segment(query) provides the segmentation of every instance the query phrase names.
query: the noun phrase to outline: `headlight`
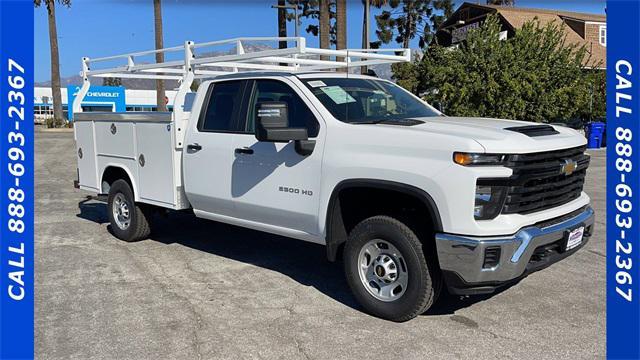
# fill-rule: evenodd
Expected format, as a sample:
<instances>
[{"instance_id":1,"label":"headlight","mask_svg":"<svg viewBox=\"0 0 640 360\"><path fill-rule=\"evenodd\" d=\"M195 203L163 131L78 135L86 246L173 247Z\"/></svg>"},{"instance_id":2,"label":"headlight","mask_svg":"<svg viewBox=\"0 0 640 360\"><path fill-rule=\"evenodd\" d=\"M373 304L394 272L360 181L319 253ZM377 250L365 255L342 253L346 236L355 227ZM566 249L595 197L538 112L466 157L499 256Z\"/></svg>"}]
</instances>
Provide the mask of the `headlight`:
<instances>
[{"instance_id":1,"label":"headlight","mask_svg":"<svg viewBox=\"0 0 640 360\"><path fill-rule=\"evenodd\" d=\"M453 155L453 161L457 164L465 166L482 165L500 165L504 164L507 159L507 155L501 154L485 154L473 153L455 152Z\"/></svg>"},{"instance_id":2,"label":"headlight","mask_svg":"<svg viewBox=\"0 0 640 360\"><path fill-rule=\"evenodd\" d=\"M485 220L492 219L499 215L504 204L506 191L504 186L490 186L480 185L476 187L474 210L474 216L476 220Z\"/></svg>"}]
</instances>

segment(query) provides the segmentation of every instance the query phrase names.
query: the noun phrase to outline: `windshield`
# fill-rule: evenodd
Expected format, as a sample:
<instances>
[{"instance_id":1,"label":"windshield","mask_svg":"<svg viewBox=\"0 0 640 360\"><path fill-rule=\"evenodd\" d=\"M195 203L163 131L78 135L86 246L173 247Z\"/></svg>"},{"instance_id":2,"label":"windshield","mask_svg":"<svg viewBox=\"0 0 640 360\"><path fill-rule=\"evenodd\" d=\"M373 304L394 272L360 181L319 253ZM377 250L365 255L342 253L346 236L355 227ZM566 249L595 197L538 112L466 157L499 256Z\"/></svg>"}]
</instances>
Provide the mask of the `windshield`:
<instances>
[{"instance_id":1,"label":"windshield","mask_svg":"<svg viewBox=\"0 0 640 360\"><path fill-rule=\"evenodd\" d=\"M364 123L388 121L399 121L419 117L425 117L442 116L437 111L426 105L397 86L386 81L358 78L317 78L315 79L303 79L303 81L324 106L329 110L334 117L341 121L349 123Z\"/></svg>"}]
</instances>

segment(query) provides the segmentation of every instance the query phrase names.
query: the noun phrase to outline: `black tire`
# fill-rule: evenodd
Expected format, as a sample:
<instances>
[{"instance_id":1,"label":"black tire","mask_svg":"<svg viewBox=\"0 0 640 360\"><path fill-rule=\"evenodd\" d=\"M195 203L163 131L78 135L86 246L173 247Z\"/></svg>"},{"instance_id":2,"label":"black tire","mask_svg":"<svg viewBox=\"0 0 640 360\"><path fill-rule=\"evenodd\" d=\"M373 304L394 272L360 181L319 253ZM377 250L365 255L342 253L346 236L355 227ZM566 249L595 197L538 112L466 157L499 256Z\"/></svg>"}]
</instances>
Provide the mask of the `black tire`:
<instances>
[{"instance_id":1,"label":"black tire","mask_svg":"<svg viewBox=\"0 0 640 360\"><path fill-rule=\"evenodd\" d=\"M132 242L144 239L148 237L151 231L150 225L151 219L151 211L143 205L135 203L132 189L128 183L124 180L117 180L111 185L108 197L108 202L107 211L113 234L120 239L128 242ZM127 227L123 226L115 219L114 208L114 203L117 196L119 200L125 202L128 210L128 218L129 222Z\"/></svg>"},{"instance_id":2,"label":"black tire","mask_svg":"<svg viewBox=\"0 0 640 360\"><path fill-rule=\"evenodd\" d=\"M426 311L435 302L441 287L441 277L435 265L429 266L425 257L422 244L413 231L405 224L391 217L385 216L374 216L360 222L351 232L345 246L343 255L346 279L355 297L368 313L381 318L398 322L407 321ZM406 268L408 281L405 290L397 299L384 301L378 299L368 291L360 277L359 268L359 261L360 251L373 239L381 239L395 247L401 254L403 263Z\"/></svg>"}]
</instances>

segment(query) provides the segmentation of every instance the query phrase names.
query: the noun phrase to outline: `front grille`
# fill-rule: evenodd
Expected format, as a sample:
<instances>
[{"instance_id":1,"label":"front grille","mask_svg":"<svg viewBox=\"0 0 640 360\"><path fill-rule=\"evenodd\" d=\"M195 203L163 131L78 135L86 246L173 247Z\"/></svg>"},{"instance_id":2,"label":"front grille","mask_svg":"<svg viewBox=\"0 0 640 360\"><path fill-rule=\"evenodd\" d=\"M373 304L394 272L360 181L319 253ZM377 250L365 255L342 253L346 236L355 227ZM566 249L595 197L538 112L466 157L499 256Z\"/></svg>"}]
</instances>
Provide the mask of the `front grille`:
<instances>
[{"instance_id":1,"label":"front grille","mask_svg":"<svg viewBox=\"0 0 640 360\"><path fill-rule=\"evenodd\" d=\"M556 225L573 218L584 212L587 207L588 206L584 206L567 214L554 218L536 223L536 224L533 225L540 228L545 228L550 227Z\"/></svg>"},{"instance_id":2,"label":"front grille","mask_svg":"<svg viewBox=\"0 0 640 360\"><path fill-rule=\"evenodd\" d=\"M569 202L579 197L583 188L587 169L591 158L584 153L587 147L579 147L554 151L536 153L511 155L506 166L513 169L513 175L505 180L496 182L488 179L479 181L479 184L503 185L508 187L502 214L527 214L559 206ZM566 160L573 160L578 165L570 175L563 174L561 170Z\"/></svg>"}]
</instances>

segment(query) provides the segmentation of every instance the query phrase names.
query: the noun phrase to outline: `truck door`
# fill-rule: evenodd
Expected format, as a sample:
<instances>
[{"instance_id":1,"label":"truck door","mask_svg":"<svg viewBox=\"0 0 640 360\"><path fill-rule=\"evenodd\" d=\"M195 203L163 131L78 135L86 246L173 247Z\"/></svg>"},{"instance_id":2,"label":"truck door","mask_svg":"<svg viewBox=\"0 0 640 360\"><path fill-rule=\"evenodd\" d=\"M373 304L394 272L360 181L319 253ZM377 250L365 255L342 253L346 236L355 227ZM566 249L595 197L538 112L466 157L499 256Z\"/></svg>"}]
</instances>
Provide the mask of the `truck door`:
<instances>
[{"instance_id":1,"label":"truck door","mask_svg":"<svg viewBox=\"0 0 640 360\"><path fill-rule=\"evenodd\" d=\"M318 234L317 221L319 202L320 178L323 142L319 141L321 129L317 117L309 106L303 101L303 97L294 90L295 84L277 80L262 79L254 81L247 86L248 104L244 120L245 124L244 133L233 134L235 151L231 174L231 195L236 205L236 210L241 218L261 223L293 229L312 234ZM285 143L259 142L254 136L254 125L256 104L265 101L279 101L287 103L290 127L307 127L309 139L318 139L312 155L302 156L295 151L294 142Z\"/></svg>"},{"instance_id":2,"label":"truck door","mask_svg":"<svg viewBox=\"0 0 640 360\"><path fill-rule=\"evenodd\" d=\"M239 114L243 108L242 103L244 90L248 82L244 80L220 82L211 84L203 103L201 113L195 128L190 129L183 153L183 159L185 190L189 200L195 211L202 211L212 214L228 216L234 216L235 207L231 195L232 167L234 159L233 134L241 130L238 122Z\"/></svg>"}]
</instances>

